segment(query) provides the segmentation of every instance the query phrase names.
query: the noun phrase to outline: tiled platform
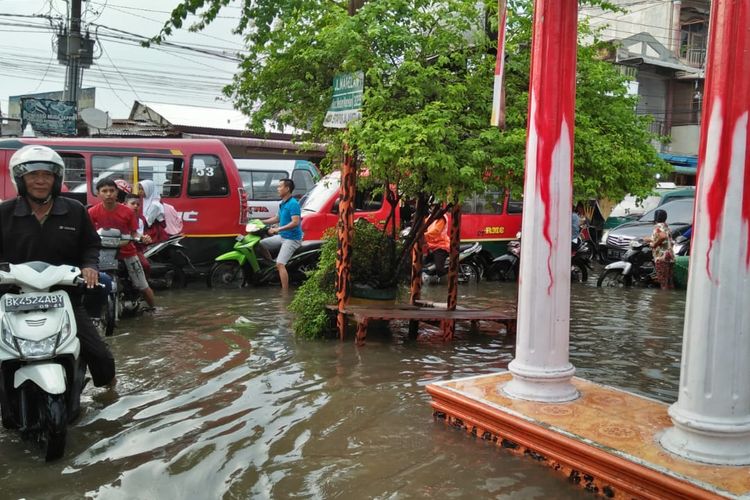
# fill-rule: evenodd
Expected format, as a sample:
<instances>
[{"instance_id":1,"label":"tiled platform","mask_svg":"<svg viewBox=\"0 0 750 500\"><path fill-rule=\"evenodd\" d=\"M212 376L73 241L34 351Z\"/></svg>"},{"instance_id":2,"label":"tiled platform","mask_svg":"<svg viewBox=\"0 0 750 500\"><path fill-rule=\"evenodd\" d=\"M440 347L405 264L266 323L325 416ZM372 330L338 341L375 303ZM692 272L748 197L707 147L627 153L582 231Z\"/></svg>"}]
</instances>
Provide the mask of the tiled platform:
<instances>
[{"instance_id":1,"label":"tiled platform","mask_svg":"<svg viewBox=\"0 0 750 500\"><path fill-rule=\"evenodd\" d=\"M658 443L658 436L671 424L665 404L577 378L572 381L582 395L578 400L561 404L545 404L508 398L498 389L512 378L508 372L431 384L427 389L431 395L436 416L483 439L489 439L515 453L525 455L560 471L588 490L607 497L624 498L750 498L750 467L728 467L704 465L678 458L662 449Z\"/></svg>"}]
</instances>

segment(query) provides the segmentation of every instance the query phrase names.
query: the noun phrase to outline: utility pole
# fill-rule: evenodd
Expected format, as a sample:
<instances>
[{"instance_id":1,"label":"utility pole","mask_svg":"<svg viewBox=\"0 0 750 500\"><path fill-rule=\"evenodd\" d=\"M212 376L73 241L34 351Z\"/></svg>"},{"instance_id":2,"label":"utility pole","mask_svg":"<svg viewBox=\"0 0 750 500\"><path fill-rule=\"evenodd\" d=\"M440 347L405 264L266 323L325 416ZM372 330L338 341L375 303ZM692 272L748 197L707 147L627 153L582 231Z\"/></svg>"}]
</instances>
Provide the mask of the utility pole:
<instances>
[{"instance_id":1,"label":"utility pole","mask_svg":"<svg viewBox=\"0 0 750 500\"><path fill-rule=\"evenodd\" d=\"M81 32L81 12L82 0L69 0L70 8L68 22L68 26L63 28L58 35L58 59L59 63L67 66L65 86L62 100L78 103L82 78L82 69L90 67L93 61L93 47L94 41L87 32L84 38Z\"/></svg>"}]
</instances>

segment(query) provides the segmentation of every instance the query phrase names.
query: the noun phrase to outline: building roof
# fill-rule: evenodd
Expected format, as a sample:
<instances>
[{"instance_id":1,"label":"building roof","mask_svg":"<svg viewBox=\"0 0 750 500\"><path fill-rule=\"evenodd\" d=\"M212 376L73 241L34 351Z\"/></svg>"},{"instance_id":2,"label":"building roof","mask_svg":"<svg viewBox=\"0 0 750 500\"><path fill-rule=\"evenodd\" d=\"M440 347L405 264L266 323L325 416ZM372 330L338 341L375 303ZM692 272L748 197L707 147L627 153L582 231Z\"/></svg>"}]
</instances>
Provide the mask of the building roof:
<instances>
[{"instance_id":1,"label":"building roof","mask_svg":"<svg viewBox=\"0 0 750 500\"><path fill-rule=\"evenodd\" d=\"M146 120L113 119L111 127L104 129L90 129L92 137L139 137L148 138L171 137L180 137L181 133L168 126L162 125Z\"/></svg>"},{"instance_id":2,"label":"building roof","mask_svg":"<svg viewBox=\"0 0 750 500\"><path fill-rule=\"evenodd\" d=\"M212 108L206 107L135 101L130 116L130 120L146 119L164 125L198 127L212 129L232 130L241 131L246 129L249 119L242 112L232 109Z\"/></svg>"},{"instance_id":3,"label":"building roof","mask_svg":"<svg viewBox=\"0 0 750 500\"><path fill-rule=\"evenodd\" d=\"M672 54L673 53L646 31L616 41L618 46L615 56L615 62L627 65L636 65L645 64L681 72L687 74L697 75L701 70L685 64Z\"/></svg>"}]
</instances>

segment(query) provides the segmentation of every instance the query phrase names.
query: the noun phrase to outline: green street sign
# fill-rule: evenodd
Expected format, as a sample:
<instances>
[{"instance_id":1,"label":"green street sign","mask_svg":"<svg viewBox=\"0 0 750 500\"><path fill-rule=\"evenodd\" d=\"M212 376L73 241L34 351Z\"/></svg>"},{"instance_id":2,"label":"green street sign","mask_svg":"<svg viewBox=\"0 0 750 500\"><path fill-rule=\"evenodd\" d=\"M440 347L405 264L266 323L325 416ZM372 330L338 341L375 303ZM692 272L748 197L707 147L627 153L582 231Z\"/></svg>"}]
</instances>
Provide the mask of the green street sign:
<instances>
[{"instance_id":1,"label":"green street sign","mask_svg":"<svg viewBox=\"0 0 750 500\"><path fill-rule=\"evenodd\" d=\"M333 95L331 105L325 116L324 122L324 126L330 128L346 128L348 123L353 120L361 118L361 110L364 82L364 73L361 71L353 73L346 73L335 75L333 83Z\"/></svg>"}]
</instances>

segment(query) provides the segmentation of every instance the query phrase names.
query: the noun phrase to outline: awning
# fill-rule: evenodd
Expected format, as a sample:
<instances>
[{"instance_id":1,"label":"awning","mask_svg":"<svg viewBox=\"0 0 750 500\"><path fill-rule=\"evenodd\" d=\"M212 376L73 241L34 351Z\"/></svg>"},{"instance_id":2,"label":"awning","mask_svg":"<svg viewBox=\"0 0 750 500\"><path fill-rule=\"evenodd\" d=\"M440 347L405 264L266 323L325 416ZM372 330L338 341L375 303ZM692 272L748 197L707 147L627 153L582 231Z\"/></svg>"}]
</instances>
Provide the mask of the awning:
<instances>
[{"instance_id":1,"label":"awning","mask_svg":"<svg viewBox=\"0 0 750 500\"><path fill-rule=\"evenodd\" d=\"M673 166L675 173L685 175L696 175L698 160L697 156L691 156L677 155L665 153L660 153L659 156Z\"/></svg>"}]
</instances>

